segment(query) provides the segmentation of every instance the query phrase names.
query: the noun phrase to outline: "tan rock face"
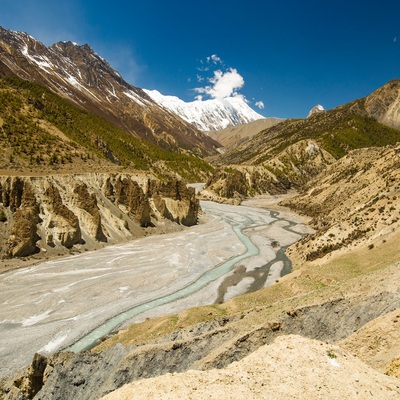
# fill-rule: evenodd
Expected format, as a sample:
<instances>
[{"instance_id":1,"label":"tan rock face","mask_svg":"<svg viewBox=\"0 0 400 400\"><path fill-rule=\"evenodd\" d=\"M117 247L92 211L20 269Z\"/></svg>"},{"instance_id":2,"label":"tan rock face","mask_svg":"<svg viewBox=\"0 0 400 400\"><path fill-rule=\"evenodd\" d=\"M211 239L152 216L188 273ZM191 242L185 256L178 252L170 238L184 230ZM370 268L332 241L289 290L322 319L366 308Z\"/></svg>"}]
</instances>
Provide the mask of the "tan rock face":
<instances>
[{"instance_id":1,"label":"tan rock face","mask_svg":"<svg viewBox=\"0 0 400 400\"><path fill-rule=\"evenodd\" d=\"M164 218L183 225L196 225L199 205L194 193L194 189L188 189L184 183L176 181L162 183L143 175L130 175L88 174L86 175L39 177L0 177L0 204L4 214L8 216L0 225L0 255L10 257L24 257L36 253L63 254L69 249L81 250L98 248L104 242L112 244L144 235L143 227L151 226L156 227ZM3 244L1 237L6 238Z\"/></svg>"},{"instance_id":2,"label":"tan rock face","mask_svg":"<svg viewBox=\"0 0 400 400\"><path fill-rule=\"evenodd\" d=\"M122 178L120 177L115 181L114 185L110 182L108 182L105 189L107 193L115 193L115 203L124 205L132 216L136 220L144 227L149 225L151 221L150 214L150 207L147 196L141 188L138 183L126 177Z\"/></svg>"},{"instance_id":3,"label":"tan rock face","mask_svg":"<svg viewBox=\"0 0 400 400\"><path fill-rule=\"evenodd\" d=\"M98 241L107 241L106 237L103 232L101 222L101 217L97 203L97 199L94 193L90 194L86 185L83 183L77 185L74 189L74 194L76 195L77 207L84 211L84 215L82 215L80 219L85 220L90 235L94 237Z\"/></svg>"},{"instance_id":4,"label":"tan rock face","mask_svg":"<svg viewBox=\"0 0 400 400\"><path fill-rule=\"evenodd\" d=\"M388 126L399 129L400 127L400 80L393 80L374 92L365 99L365 107L368 113L378 120L380 122Z\"/></svg>"},{"instance_id":5,"label":"tan rock face","mask_svg":"<svg viewBox=\"0 0 400 400\"><path fill-rule=\"evenodd\" d=\"M36 225L39 223L39 209L37 201L35 197L33 189L30 184L21 184L19 180L16 180L16 185L17 189L11 191L13 193L22 189L22 194L20 207L16 211L14 215L14 222L11 233L6 245L6 254L13 257L23 257L38 251L36 244L38 238ZM15 207L15 202L11 204ZM16 187L10 186L14 189Z\"/></svg>"},{"instance_id":6,"label":"tan rock face","mask_svg":"<svg viewBox=\"0 0 400 400\"><path fill-rule=\"evenodd\" d=\"M81 232L78 218L69 208L64 205L58 190L53 184L49 184L49 186L45 191L44 199L48 207L47 212L50 217L48 223L46 230L47 234L46 240L48 245L53 247L57 244L69 248L78 243L82 242Z\"/></svg>"},{"instance_id":7,"label":"tan rock face","mask_svg":"<svg viewBox=\"0 0 400 400\"><path fill-rule=\"evenodd\" d=\"M193 188L189 188L182 182L176 181L170 184L154 182L151 186L150 190L152 194L152 199L156 208L163 217L186 226L196 225L199 208L199 202L195 196L195 191Z\"/></svg>"}]
</instances>

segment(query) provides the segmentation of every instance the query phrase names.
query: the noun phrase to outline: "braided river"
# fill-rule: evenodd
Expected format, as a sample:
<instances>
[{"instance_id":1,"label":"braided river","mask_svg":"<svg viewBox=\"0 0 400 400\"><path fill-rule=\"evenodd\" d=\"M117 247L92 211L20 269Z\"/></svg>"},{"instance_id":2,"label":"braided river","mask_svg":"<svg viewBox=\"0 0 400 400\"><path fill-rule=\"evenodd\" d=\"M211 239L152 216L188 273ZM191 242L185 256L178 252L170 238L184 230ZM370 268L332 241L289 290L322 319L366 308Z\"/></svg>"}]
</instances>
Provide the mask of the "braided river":
<instances>
[{"instance_id":1,"label":"braided river","mask_svg":"<svg viewBox=\"0 0 400 400\"><path fill-rule=\"evenodd\" d=\"M200 224L176 233L150 236L119 245L60 259L47 261L36 265L7 272L0 275L0 376L7 375L28 364L36 351L45 355L64 349L79 351L90 348L106 335L133 322L138 322L147 318L178 312L190 307L225 301L232 297L270 285L291 269L291 262L284 254L284 249L310 230L295 214L255 207L226 205L209 202L200 202L204 213Z\"/></svg>"}]
</instances>

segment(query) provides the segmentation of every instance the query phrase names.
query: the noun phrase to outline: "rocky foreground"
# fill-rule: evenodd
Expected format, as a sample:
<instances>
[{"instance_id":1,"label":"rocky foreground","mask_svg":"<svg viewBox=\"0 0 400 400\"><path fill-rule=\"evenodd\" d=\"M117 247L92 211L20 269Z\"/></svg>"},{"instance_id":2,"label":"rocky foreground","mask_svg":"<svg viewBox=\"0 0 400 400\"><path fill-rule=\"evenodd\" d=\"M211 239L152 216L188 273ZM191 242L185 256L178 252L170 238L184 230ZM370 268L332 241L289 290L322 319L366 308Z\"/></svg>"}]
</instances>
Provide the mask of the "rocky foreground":
<instances>
[{"instance_id":1,"label":"rocky foreground","mask_svg":"<svg viewBox=\"0 0 400 400\"><path fill-rule=\"evenodd\" d=\"M224 369L214 369L206 371L191 370L185 373L174 373L129 384L102 398L102 400L157 399L171 400L179 398L192 399L302 399L397 399L400 395L400 381L377 372L347 352L336 346L294 335L278 337L272 344L263 346L242 360L233 363Z\"/></svg>"},{"instance_id":2,"label":"rocky foreground","mask_svg":"<svg viewBox=\"0 0 400 400\"><path fill-rule=\"evenodd\" d=\"M285 390L292 391L294 398L304 398L307 389L310 394L307 398L355 398L389 398L398 396L400 382L394 377L399 376L398 362L400 341L397 324L400 319L400 267L397 248L400 238L400 232L391 232L380 245L369 249L367 244L319 263L309 262L266 289L235 298L223 304L191 309L178 314L147 320L140 324L135 324L107 340L91 352L55 354L48 358L37 356L28 370L3 385L3 396L8 399L31 398L36 392L36 399L100 398L130 382L138 381L135 387L142 386L142 379L190 371L167 384L171 376L160 377L149 386L143 385L142 398L167 395L176 379L181 383L172 389L181 390L184 383L188 382L184 396L195 398L197 390L204 390L212 376L216 385L220 376L225 394L230 390L223 385L231 378L230 384L248 394L250 398L261 398L263 388L257 387L258 392L250 393L256 382L276 390L277 398L288 398ZM258 377L245 358L255 351L258 371L263 370L266 375ZM273 368L269 357L275 357L278 366L292 362L295 369ZM303 339L286 337L293 334L301 335ZM243 364L227 366L244 358ZM240 381L232 382L231 377L239 377ZM307 339L317 340L324 343L311 342ZM385 377L384 373L390 374L394 378ZM250 377L248 386L243 383ZM193 379L198 379L195 387Z\"/></svg>"}]
</instances>

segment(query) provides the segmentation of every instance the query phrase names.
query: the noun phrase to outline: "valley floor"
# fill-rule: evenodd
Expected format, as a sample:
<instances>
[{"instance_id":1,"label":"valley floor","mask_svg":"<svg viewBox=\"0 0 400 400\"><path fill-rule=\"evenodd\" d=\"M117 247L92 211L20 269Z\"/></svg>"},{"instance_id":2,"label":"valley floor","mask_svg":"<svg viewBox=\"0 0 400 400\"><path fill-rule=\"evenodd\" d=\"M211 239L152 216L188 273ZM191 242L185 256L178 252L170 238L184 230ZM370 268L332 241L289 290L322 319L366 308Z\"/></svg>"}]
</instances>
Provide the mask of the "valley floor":
<instances>
[{"instance_id":1,"label":"valley floor","mask_svg":"<svg viewBox=\"0 0 400 400\"><path fill-rule=\"evenodd\" d=\"M29 363L36 351L45 354L64 348L116 315L141 304L148 304L149 310L128 318L124 325L151 317L178 312L189 307L224 301L239 294L247 292L257 280L266 287L280 277L283 262L273 262L280 249L298 240L302 234L309 231L302 218L281 210L279 217L264 209L242 206L230 206L207 202L202 204L205 211L203 223L181 232L147 237L118 246L112 246L96 251L50 261L0 274L0 332L0 352L2 363L0 375L7 375ZM154 308L151 301L168 296L190 286L205 277L207 281L205 285ZM246 245L234 230L238 225L257 252L243 262ZM254 271L269 263L270 267L265 270L262 277L255 277ZM285 229L289 224L284 218L294 222L290 232ZM227 268L226 271L215 273L219 268ZM119 319L111 331L122 323ZM234 259L227 267L225 261ZM210 270L210 276L204 274ZM100 335L108 334L107 330Z\"/></svg>"}]
</instances>

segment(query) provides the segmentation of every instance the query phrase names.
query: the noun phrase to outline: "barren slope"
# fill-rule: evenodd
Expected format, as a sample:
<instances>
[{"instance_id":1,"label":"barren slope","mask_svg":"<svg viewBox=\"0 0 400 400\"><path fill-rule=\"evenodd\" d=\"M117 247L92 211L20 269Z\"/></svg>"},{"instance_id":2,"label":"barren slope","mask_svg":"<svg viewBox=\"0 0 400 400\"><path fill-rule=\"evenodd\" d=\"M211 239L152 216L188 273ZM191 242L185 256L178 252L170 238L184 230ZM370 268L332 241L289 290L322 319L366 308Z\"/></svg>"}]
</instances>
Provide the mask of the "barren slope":
<instances>
[{"instance_id":1,"label":"barren slope","mask_svg":"<svg viewBox=\"0 0 400 400\"><path fill-rule=\"evenodd\" d=\"M262 119L259 119L255 121L244 124L215 131L211 131L207 134L225 147L231 147L237 144L242 140L253 136L261 131L266 129L283 121L282 119L276 118L266 118Z\"/></svg>"},{"instance_id":2,"label":"barren slope","mask_svg":"<svg viewBox=\"0 0 400 400\"><path fill-rule=\"evenodd\" d=\"M338 347L314 340L307 339L300 336L289 335L277 338L272 344L263 346L240 361L233 363L221 370L216 369L205 371L190 371L178 374L167 374L159 377L142 380L125 386L102 398L104 400L152 399L156 397L160 399L170 400L178 398L193 399L254 399L271 398L279 400L288 399L339 399L397 399L400 395L400 381L377 372Z\"/></svg>"}]
</instances>

